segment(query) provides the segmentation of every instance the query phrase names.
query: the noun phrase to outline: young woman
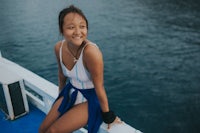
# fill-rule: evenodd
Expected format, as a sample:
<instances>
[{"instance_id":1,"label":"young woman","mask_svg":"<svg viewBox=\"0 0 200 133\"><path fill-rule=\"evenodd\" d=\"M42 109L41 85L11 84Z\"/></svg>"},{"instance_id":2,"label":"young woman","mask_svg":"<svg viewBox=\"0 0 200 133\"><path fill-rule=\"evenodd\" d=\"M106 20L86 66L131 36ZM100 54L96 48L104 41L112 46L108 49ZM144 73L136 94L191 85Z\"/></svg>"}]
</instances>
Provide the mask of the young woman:
<instances>
[{"instance_id":1,"label":"young woman","mask_svg":"<svg viewBox=\"0 0 200 133\"><path fill-rule=\"evenodd\" d=\"M82 127L87 126L88 130L88 133L97 133L101 124L103 121L108 124L108 129L111 123L120 123L120 119L109 109L108 101L104 87L103 78L103 61L102 54L98 46L87 39L88 29L88 22L85 16L80 9L72 5L64 9L60 12L59 17L59 29L64 38L65 39L59 42L55 45L55 53L57 58L58 66L59 89L60 93L58 97L40 127L39 132L42 133L69 133L74 131Z\"/></svg>"}]
</instances>

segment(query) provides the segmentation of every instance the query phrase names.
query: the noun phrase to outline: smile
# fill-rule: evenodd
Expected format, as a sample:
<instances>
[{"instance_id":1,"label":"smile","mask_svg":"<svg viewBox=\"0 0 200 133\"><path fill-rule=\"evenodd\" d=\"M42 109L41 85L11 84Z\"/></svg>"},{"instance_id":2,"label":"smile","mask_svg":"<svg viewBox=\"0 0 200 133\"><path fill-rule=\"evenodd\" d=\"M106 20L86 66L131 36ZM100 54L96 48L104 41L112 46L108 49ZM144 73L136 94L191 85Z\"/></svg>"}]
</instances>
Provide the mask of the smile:
<instances>
[{"instance_id":1,"label":"smile","mask_svg":"<svg viewBox=\"0 0 200 133\"><path fill-rule=\"evenodd\" d=\"M74 39L78 40L83 38L80 36L76 36L72 38Z\"/></svg>"}]
</instances>

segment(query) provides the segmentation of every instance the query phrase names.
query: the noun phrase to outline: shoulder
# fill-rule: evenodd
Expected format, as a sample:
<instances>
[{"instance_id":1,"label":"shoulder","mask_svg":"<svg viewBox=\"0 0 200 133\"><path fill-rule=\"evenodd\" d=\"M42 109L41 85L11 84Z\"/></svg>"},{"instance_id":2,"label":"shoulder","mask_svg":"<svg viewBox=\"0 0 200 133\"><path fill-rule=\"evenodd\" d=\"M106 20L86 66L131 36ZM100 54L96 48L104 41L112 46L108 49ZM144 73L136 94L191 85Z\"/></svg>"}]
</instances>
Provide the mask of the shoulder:
<instances>
[{"instance_id":1,"label":"shoulder","mask_svg":"<svg viewBox=\"0 0 200 133\"><path fill-rule=\"evenodd\" d=\"M59 51L60 47L61 47L62 41L58 41L55 45L54 47L55 51Z\"/></svg>"},{"instance_id":2,"label":"shoulder","mask_svg":"<svg viewBox=\"0 0 200 133\"><path fill-rule=\"evenodd\" d=\"M56 43L54 47L55 54L58 55L62 42L63 41L60 41Z\"/></svg>"},{"instance_id":3,"label":"shoulder","mask_svg":"<svg viewBox=\"0 0 200 133\"><path fill-rule=\"evenodd\" d=\"M87 42L85 47L84 50L84 57L87 58L91 58L89 59L94 58L102 57L102 53L100 49L99 49L97 45L91 42Z\"/></svg>"},{"instance_id":4,"label":"shoulder","mask_svg":"<svg viewBox=\"0 0 200 133\"><path fill-rule=\"evenodd\" d=\"M98 69L100 70L99 66L100 68L103 64L103 58L102 54L100 50L96 45L89 43L87 43L87 45L85 47L83 55L83 59L85 66L88 70L88 71L92 71Z\"/></svg>"},{"instance_id":5,"label":"shoulder","mask_svg":"<svg viewBox=\"0 0 200 133\"><path fill-rule=\"evenodd\" d=\"M60 41L56 43L54 47L55 56L56 56L58 62L60 59L59 55L60 51L59 53L60 49L61 45L62 45L62 41Z\"/></svg>"}]
</instances>

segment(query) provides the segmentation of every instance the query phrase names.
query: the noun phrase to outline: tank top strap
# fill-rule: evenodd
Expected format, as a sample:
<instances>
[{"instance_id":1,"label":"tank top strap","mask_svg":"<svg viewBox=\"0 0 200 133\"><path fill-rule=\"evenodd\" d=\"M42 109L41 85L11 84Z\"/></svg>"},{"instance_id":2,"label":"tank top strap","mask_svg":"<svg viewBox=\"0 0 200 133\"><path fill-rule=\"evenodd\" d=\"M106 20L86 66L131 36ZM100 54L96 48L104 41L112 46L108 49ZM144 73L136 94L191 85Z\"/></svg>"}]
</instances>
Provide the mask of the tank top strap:
<instances>
[{"instance_id":1,"label":"tank top strap","mask_svg":"<svg viewBox=\"0 0 200 133\"><path fill-rule=\"evenodd\" d=\"M62 48L65 40L62 40L61 45L59 51L60 63L62 66Z\"/></svg>"},{"instance_id":2,"label":"tank top strap","mask_svg":"<svg viewBox=\"0 0 200 133\"><path fill-rule=\"evenodd\" d=\"M83 52L86 47L87 46L91 44L97 47L98 49L98 46L94 43L86 43L83 47L81 51L81 53L80 57L82 58L83 54Z\"/></svg>"}]
</instances>

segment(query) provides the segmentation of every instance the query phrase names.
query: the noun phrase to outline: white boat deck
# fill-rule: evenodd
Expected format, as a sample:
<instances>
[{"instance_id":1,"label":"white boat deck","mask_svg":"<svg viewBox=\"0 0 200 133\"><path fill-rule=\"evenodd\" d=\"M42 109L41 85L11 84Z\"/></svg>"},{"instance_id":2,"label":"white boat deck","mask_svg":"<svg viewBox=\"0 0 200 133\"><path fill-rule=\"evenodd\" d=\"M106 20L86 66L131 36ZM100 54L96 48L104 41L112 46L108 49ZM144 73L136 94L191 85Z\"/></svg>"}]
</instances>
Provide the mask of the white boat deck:
<instances>
[{"instance_id":1,"label":"white boat deck","mask_svg":"<svg viewBox=\"0 0 200 133\"><path fill-rule=\"evenodd\" d=\"M0 57L0 83L4 84L6 83L7 84L15 82L21 79L24 81L24 84L26 88L30 88L24 91L28 97L29 101L43 112L46 114L47 114L56 98L58 94L58 86L57 86L54 84L39 76L32 72L13 62L6 59L7 58ZM81 128L78 132L84 133L88 132L85 129Z\"/></svg>"}]
</instances>

